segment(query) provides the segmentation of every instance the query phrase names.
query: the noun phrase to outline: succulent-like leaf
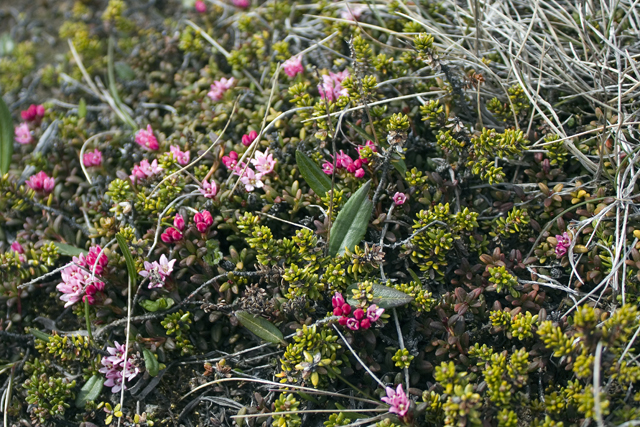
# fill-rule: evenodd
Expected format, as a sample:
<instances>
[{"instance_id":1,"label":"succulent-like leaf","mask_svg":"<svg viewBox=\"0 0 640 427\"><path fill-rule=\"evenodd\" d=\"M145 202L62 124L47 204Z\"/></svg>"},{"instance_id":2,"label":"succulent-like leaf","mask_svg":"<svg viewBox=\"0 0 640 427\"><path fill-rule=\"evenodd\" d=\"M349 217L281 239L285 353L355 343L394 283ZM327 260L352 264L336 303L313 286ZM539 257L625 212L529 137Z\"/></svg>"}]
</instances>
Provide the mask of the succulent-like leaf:
<instances>
[{"instance_id":1,"label":"succulent-like leaf","mask_svg":"<svg viewBox=\"0 0 640 427\"><path fill-rule=\"evenodd\" d=\"M242 325L257 336L268 342L277 344L284 343L284 337L280 330L270 322L263 318L255 316L245 311L239 311L235 313L235 315Z\"/></svg>"},{"instance_id":2,"label":"succulent-like leaf","mask_svg":"<svg viewBox=\"0 0 640 427\"><path fill-rule=\"evenodd\" d=\"M31 328L29 331L34 337L40 340L47 342L49 342L52 336L41 331L36 329Z\"/></svg>"},{"instance_id":3,"label":"succulent-like leaf","mask_svg":"<svg viewBox=\"0 0 640 427\"><path fill-rule=\"evenodd\" d=\"M159 365L158 361L152 352L146 348L143 348L143 354L145 362L145 367L150 376L154 377L158 374L159 370Z\"/></svg>"},{"instance_id":4,"label":"succulent-like leaf","mask_svg":"<svg viewBox=\"0 0 640 427\"><path fill-rule=\"evenodd\" d=\"M327 192L331 190L331 180L316 163L303 153L299 149L296 153L296 162L301 174L307 183L317 195L324 196Z\"/></svg>"},{"instance_id":5,"label":"succulent-like leaf","mask_svg":"<svg viewBox=\"0 0 640 427\"><path fill-rule=\"evenodd\" d=\"M372 284L372 292L374 296L373 303L382 308L386 309L403 306L411 302L414 298L402 292L390 287L382 285ZM355 305L358 303L353 298L353 294L352 290L357 288L356 283L347 288L347 302L351 305Z\"/></svg>"},{"instance_id":6,"label":"succulent-like leaf","mask_svg":"<svg viewBox=\"0 0 640 427\"><path fill-rule=\"evenodd\" d=\"M81 409L84 408L86 403L95 401L99 396L102 391L105 379L102 375L96 374L91 377L85 384L81 389L77 396L75 403L76 407Z\"/></svg>"},{"instance_id":7,"label":"succulent-like leaf","mask_svg":"<svg viewBox=\"0 0 640 427\"><path fill-rule=\"evenodd\" d=\"M1 96L0 99L0 176L1 176L8 172L11 161L11 158L13 154L14 132L11 116L8 108Z\"/></svg>"},{"instance_id":8,"label":"succulent-like leaf","mask_svg":"<svg viewBox=\"0 0 640 427\"><path fill-rule=\"evenodd\" d=\"M329 244L329 255L334 256L345 253L345 247L352 251L355 247L363 238L367 228L373 207L372 203L368 197L371 182L368 181L350 197L339 213L334 224L331 228Z\"/></svg>"},{"instance_id":9,"label":"succulent-like leaf","mask_svg":"<svg viewBox=\"0 0 640 427\"><path fill-rule=\"evenodd\" d=\"M56 242L53 243L56 247L60 255L73 256L78 256L81 254L85 254L85 256L88 252L87 251L68 244Z\"/></svg>"}]
</instances>

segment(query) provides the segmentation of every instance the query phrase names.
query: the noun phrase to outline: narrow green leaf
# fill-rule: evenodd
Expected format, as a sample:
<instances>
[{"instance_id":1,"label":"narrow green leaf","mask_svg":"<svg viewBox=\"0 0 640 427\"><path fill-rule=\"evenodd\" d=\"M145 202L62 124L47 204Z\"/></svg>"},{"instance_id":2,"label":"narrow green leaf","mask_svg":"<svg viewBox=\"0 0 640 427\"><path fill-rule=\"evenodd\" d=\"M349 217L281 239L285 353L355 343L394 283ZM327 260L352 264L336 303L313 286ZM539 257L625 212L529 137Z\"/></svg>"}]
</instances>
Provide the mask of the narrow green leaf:
<instances>
[{"instance_id":1,"label":"narrow green leaf","mask_svg":"<svg viewBox=\"0 0 640 427\"><path fill-rule=\"evenodd\" d=\"M113 53L114 43L115 43L113 37L110 36L108 46L108 70L107 68L108 75L109 91L114 100L117 109L121 116L122 120L126 123L135 131L137 128L136 124L130 116L122 107L123 104L119 96L116 85L114 69Z\"/></svg>"},{"instance_id":2,"label":"narrow green leaf","mask_svg":"<svg viewBox=\"0 0 640 427\"><path fill-rule=\"evenodd\" d=\"M159 370L159 365L158 361L152 352L146 348L143 348L143 354L145 362L145 367L150 376L154 377L158 374Z\"/></svg>"},{"instance_id":3,"label":"narrow green leaf","mask_svg":"<svg viewBox=\"0 0 640 427\"><path fill-rule=\"evenodd\" d=\"M90 402L94 402L99 396L102 391L105 379L102 375L96 374L91 377L84 385L81 389L77 396L75 403L76 407L80 409L85 407L86 403Z\"/></svg>"},{"instance_id":4,"label":"narrow green leaf","mask_svg":"<svg viewBox=\"0 0 640 427\"><path fill-rule=\"evenodd\" d=\"M408 269L409 274L410 274L414 281L420 283L421 281L419 277L412 269Z\"/></svg>"},{"instance_id":5,"label":"narrow green leaf","mask_svg":"<svg viewBox=\"0 0 640 427\"><path fill-rule=\"evenodd\" d=\"M398 154L394 154L391 159L391 163L394 168L404 177L406 175L407 169L406 163L404 161Z\"/></svg>"},{"instance_id":6,"label":"narrow green leaf","mask_svg":"<svg viewBox=\"0 0 640 427\"><path fill-rule=\"evenodd\" d=\"M31 328L29 331L34 337L38 339L43 341L48 342L50 341L51 335L45 333L39 330Z\"/></svg>"},{"instance_id":7,"label":"narrow green leaf","mask_svg":"<svg viewBox=\"0 0 640 427\"><path fill-rule=\"evenodd\" d=\"M373 302L380 307L386 309L403 306L411 302L414 298L402 292L390 287L382 285L373 284L372 289L374 297ZM357 288L356 283L347 288L347 302L352 305L356 305L358 303L353 298L353 294L352 290Z\"/></svg>"},{"instance_id":8,"label":"narrow green leaf","mask_svg":"<svg viewBox=\"0 0 640 427\"><path fill-rule=\"evenodd\" d=\"M81 98L79 102L78 111L78 116L79 118L83 118L86 117L87 111L87 106L86 102L84 98Z\"/></svg>"},{"instance_id":9,"label":"narrow green leaf","mask_svg":"<svg viewBox=\"0 0 640 427\"><path fill-rule=\"evenodd\" d=\"M270 322L263 318L255 316L245 311L239 311L235 313L235 315L242 325L257 336L268 342L275 343L275 344L284 343L284 337L280 330Z\"/></svg>"},{"instance_id":10,"label":"narrow green leaf","mask_svg":"<svg viewBox=\"0 0 640 427\"><path fill-rule=\"evenodd\" d=\"M367 140L371 140L374 138L366 132L363 128L352 123L348 122L347 125L355 130L363 139Z\"/></svg>"},{"instance_id":11,"label":"narrow green leaf","mask_svg":"<svg viewBox=\"0 0 640 427\"><path fill-rule=\"evenodd\" d=\"M331 190L331 180L316 163L303 153L299 149L296 153L296 162L301 174L307 183L318 196L324 196L327 192Z\"/></svg>"},{"instance_id":12,"label":"narrow green leaf","mask_svg":"<svg viewBox=\"0 0 640 427\"><path fill-rule=\"evenodd\" d=\"M1 176L7 173L9 169L13 153L14 133L11 116L8 108L1 96L0 98L0 176Z\"/></svg>"},{"instance_id":13,"label":"narrow green leaf","mask_svg":"<svg viewBox=\"0 0 640 427\"><path fill-rule=\"evenodd\" d=\"M137 279L137 272L134 261L127 243L123 235L119 233L115 235L121 251L125 259L129 276L132 284L132 288L135 288L136 283Z\"/></svg>"},{"instance_id":14,"label":"narrow green leaf","mask_svg":"<svg viewBox=\"0 0 640 427\"><path fill-rule=\"evenodd\" d=\"M361 241L366 231L373 207L372 203L367 196L372 181L368 181L350 197L339 213L334 224L331 228L329 246L329 255L334 256L345 253L345 247L352 251Z\"/></svg>"},{"instance_id":15,"label":"narrow green leaf","mask_svg":"<svg viewBox=\"0 0 640 427\"><path fill-rule=\"evenodd\" d=\"M73 256L78 256L81 254L85 254L85 256L88 252L87 251L68 244L56 242L53 243L56 247L60 255Z\"/></svg>"}]
</instances>

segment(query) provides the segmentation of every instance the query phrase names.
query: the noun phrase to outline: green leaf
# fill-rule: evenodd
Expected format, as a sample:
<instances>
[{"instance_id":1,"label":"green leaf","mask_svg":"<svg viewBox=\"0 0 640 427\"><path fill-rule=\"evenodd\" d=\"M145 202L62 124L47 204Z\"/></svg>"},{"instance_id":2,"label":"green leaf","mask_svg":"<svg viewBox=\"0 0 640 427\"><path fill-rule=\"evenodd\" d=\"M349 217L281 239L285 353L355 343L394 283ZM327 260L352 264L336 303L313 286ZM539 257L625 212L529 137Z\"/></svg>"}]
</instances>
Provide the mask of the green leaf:
<instances>
[{"instance_id":1,"label":"green leaf","mask_svg":"<svg viewBox=\"0 0 640 427\"><path fill-rule=\"evenodd\" d=\"M411 302L414 298L404 293L393 288L382 285L372 284L372 292L374 296L373 303L382 308L386 309L403 306ZM347 302L351 305L355 305L358 303L353 298L353 289L357 289L357 284L352 284L347 289Z\"/></svg>"},{"instance_id":2,"label":"green leaf","mask_svg":"<svg viewBox=\"0 0 640 427\"><path fill-rule=\"evenodd\" d=\"M0 57L10 55L13 51L15 46L15 42L14 41L9 33L3 33L0 37Z\"/></svg>"},{"instance_id":3,"label":"green leaf","mask_svg":"<svg viewBox=\"0 0 640 427\"><path fill-rule=\"evenodd\" d=\"M161 309L167 309L174 305L174 300L170 298L161 298L155 301L149 300L144 300L139 303L144 309L151 312L155 312Z\"/></svg>"},{"instance_id":4,"label":"green leaf","mask_svg":"<svg viewBox=\"0 0 640 427\"><path fill-rule=\"evenodd\" d=\"M410 274L414 281L420 283L421 281L419 277L412 269L408 269L409 274Z\"/></svg>"},{"instance_id":5,"label":"green leaf","mask_svg":"<svg viewBox=\"0 0 640 427\"><path fill-rule=\"evenodd\" d=\"M331 190L331 180L316 163L303 153L299 149L296 153L296 162L301 174L307 183L318 196L324 196L327 192Z\"/></svg>"},{"instance_id":6,"label":"green leaf","mask_svg":"<svg viewBox=\"0 0 640 427\"><path fill-rule=\"evenodd\" d=\"M159 365L158 361L152 352L146 348L143 348L143 354L145 362L145 367L150 376L154 377L158 374L159 370Z\"/></svg>"},{"instance_id":7,"label":"green leaf","mask_svg":"<svg viewBox=\"0 0 640 427\"><path fill-rule=\"evenodd\" d=\"M96 374L91 377L85 384L81 389L77 396L75 403L76 407L80 409L85 407L86 403L95 401L99 396L102 391L105 379L102 375Z\"/></svg>"},{"instance_id":8,"label":"green leaf","mask_svg":"<svg viewBox=\"0 0 640 427\"><path fill-rule=\"evenodd\" d=\"M88 252L87 251L68 244L56 242L53 243L56 247L60 255L73 256L78 256L81 254L85 254L85 256Z\"/></svg>"},{"instance_id":9,"label":"green leaf","mask_svg":"<svg viewBox=\"0 0 640 427\"><path fill-rule=\"evenodd\" d=\"M31 328L29 331L34 337L40 340L47 342L49 342L52 336L36 329Z\"/></svg>"},{"instance_id":10,"label":"green leaf","mask_svg":"<svg viewBox=\"0 0 640 427\"><path fill-rule=\"evenodd\" d=\"M361 127L347 121L347 125L355 130L363 139L367 140L371 140L374 138L370 135Z\"/></svg>"},{"instance_id":11,"label":"green leaf","mask_svg":"<svg viewBox=\"0 0 640 427\"><path fill-rule=\"evenodd\" d=\"M255 316L245 311L239 311L235 313L235 315L243 326L253 333L257 336L268 342L275 343L275 344L284 343L284 337L280 330L270 322L263 318Z\"/></svg>"},{"instance_id":12,"label":"green leaf","mask_svg":"<svg viewBox=\"0 0 640 427\"><path fill-rule=\"evenodd\" d=\"M109 91L114 100L116 107L118 113L119 113L122 120L131 127L131 129L135 131L137 128L136 124L130 116L122 107L123 104L119 96L116 85L114 69L113 53L114 45L114 38L110 36L108 46L108 70L107 68L108 75Z\"/></svg>"},{"instance_id":13,"label":"green leaf","mask_svg":"<svg viewBox=\"0 0 640 427\"><path fill-rule=\"evenodd\" d=\"M13 153L14 133L11 116L8 108L1 96L0 98L0 176L1 176L7 173L9 169Z\"/></svg>"},{"instance_id":14,"label":"green leaf","mask_svg":"<svg viewBox=\"0 0 640 427\"><path fill-rule=\"evenodd\" d=\"M402 177L405 177L407 170L406 164L402 158L396 153L395 152L392 156L391 161L392 166L400 173Z\"/></svg>"},{"instance_id":15,"label":"green leaf","mask_svg":"<svg viewBox=\"0 0 640 427\"><path fill-rule=\"evenodd\" d=\"M87 106L86 102L84 98L81 98L79 102L78 111L78 116L79 118L83 118L86 117L87 111Z\"/></svg>"},{"instance_id":16,"label":"green leaf","mask_svg":"<svg viewBox=\"0 0 640 427\"><path fill-rule=\"evenodd\" d=\"M121 233L116 234L116 239L125 259L129 276L131 282L132 288L136 288L135 287L137 280L137 272L134 261L129 248L125 239Z\"/></svg>"},{"instance_id":17,"label":"green leaf","mask_svg":"<svg viewBox=\"0 0 640 427\"><path fill-rule=\"evenodd\" d=\"M135 73L131 67L125 62L121 61L116 61L114 65L115 71L119 78L126 81L132 81L135 77Z\"/></svg>"},{"instance_id":18,"label":"green leaf","mask_svg":"<svg viewBox=\"0 0 640 427\"><path fill-rule=\"evenodd\" d=\"M330 231L329 252L330 257L345 253L345 247L352 251L360 242L364 236L367 228L373 207L372 203L367 196L372 181L368 181L350 197L339 213Z\"/></svg>"}]
</instances>

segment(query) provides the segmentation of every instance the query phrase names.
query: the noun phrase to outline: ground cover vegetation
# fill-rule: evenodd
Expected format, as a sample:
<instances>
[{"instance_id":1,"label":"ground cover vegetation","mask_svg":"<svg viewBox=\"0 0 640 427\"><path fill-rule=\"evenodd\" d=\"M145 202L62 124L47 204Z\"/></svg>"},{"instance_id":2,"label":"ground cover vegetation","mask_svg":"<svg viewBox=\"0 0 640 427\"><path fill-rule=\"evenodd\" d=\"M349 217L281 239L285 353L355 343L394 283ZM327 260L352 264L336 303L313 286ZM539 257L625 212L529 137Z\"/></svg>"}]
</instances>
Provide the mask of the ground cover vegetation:
<instances>
[{"instance_id":1,"label":"ground cover vegetation","mask_svg":"<svg viewBox=\"0 0 640 427\"><path fill-rule=\"evenodd\" d=\"M640 420L639 303L640 281L639 105L640 9L637 1L429 0L314 1L36 0L0 3L0 412L6 426L328 426L633 426Z\"/></svg>"}]
</instances>

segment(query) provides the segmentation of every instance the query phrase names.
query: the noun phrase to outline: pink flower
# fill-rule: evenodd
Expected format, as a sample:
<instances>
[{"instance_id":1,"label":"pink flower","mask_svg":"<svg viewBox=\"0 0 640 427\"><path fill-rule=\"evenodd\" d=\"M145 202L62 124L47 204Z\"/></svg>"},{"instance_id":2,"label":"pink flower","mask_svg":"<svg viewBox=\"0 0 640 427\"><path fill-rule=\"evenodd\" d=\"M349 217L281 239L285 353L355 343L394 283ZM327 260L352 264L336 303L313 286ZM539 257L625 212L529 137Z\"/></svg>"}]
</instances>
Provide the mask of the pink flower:
<instances>
[{"instance_id":1,"label":"pink flower","mask_svg":"<svg viewBox=\"0 0 640 427\"><path fill-rule=\"evenodd\" d=\"M343 72L335 73L330 72L329 75L322 75L323 83L318 86L321 98L330 101L337 100L341 96L347 96L349 91L340 84L347 77L349 77L349 73L346 69Z\"/></svg>"},{"instance_id":2,"label":"pink flower","mask_svg":"<svg viewBox=\"0 0 640 427\"><path fill-rule=\"evenodd\" d=\"M339 168L344 168L348 170L351 165L353 165L353 159L347 154L345 154L343 150L339 150L341 151L336 155L336 167ZM355 172L355 168L351 171L351 172Z\"/></svg>"},{"instance_id":3,"label":"pink flower","mask_svg":"<svg viewBox=\"0 0 640 427\"><path fill-rule=\"evenodd\" d=\"M556 255L559 259L567 253L572 241L571 237L566 231L561 235L556 235L557 244L555 250Z\"/></svg>"},{"instance_id":4,"label":"pink flower","mask_svg":"<svg viewBox=\"0 0 640 427\"><path fill-rule=\"evenodd\" d=\"M324 173L328 175L332 175L334 171L333 166L334 165L330 162L326 161L325 162L322 167Z\"/></svg>"},{"instance_id":5,"label":"pink flower","mask_svg":"<svg viewBox=\"0 0 640 427\"><path fill-rule=\"evenodd\" d=\"M255 158L250 161L255 167L256 171L263 174L268 174L272 172L276 164L276 160L273 159L273 155L268 153L268 147L264 153L257 151L255 153Z\"/></svg>"},{"instance_id":6,"label":"pink flower","mask_svg":"<svg viewBox=\"0 0 640 427\"><path fill-rule=\"evenodd\" d=\"M22 246L18 241L14 241L10 246L13 251L19 254L24 254L25 252L24 248Z\"/></svg>"},{"instance_id":7,"label":"pink flower","mask_svg":"<svg viewBox=\"0 0 640 427\"><path fill-rule=\"evenodd\" d=\"M160 264L156 261L150 263L147 261L144 262L144 270L139 272L141 276L149 279L149 288L163 287L167 277L173 272L173 266L176 261L175 259L168 261L167 257L163 254L160 259Z\"/></svg>"},{"instance_id":8,"label":"pink flower","mask_svg":"<svg viewBox=\"0 0 640 427\"><path fill-rule=\"evenodd\" d=\"M90 248L88 253L85 258L87 267L92 273L95 266L95 274L100 275L108 264L108 257L104 253L99 245Z\"/></svg>"},{"instance_id":9,"label":"pink flower","mask_svg":"<svg viewBox=\"0 0 640 427\"><path fill-rule=\"evenodd\" d=\"M373 155L374 152L377 152L377 149L375 145L372 141L366 141L366 142L364 146L361 145L357 147L357 150L361 160L363 164L367 164L369 162L369 158Z\"/></svg>"},{"instance_id":10,"label":"pink flower","mask_svg":"<svg viewBox=\"0 0 640 427\"><path fill-rule=\"evenodd\" d=\"M360 320L364 318L365 317L365 313L363 309L362 308L358 308L354 311L353 315L355 319Z\"/></svg>"},{"instance_id":11,"label":"pink flower","mask_svg":"<svg viewBox=\"0 0 640 427\"><path fill-rule=\"evenodd\" d=\"M377 321L385 311L383 308L378 308L376 304L371 304L367 309L366 316L367 314L367 319L369 319L372 323Z\"/></svg>"},{"instance_id":12,"label":"pink flower","mask_svg":"<svg viewBox=\"0 0 640 427\"><path fill-rule=\"evenodd\" d=\"M300 56L294 56L289 59L283 63L283 67L286 74L291 78L295 77L298 74L304 72L304 68L301 62Z\"/></svg>"},{"instance_id":13,"label":"pink flower","mask_svg":"<svg viewBox=\"0 0 640 427\"><path fill-rule=\"evenodd\" d=\"M360 327L360 322L354 318L349 318L348 320L347 318L346 326L350 329L355 331L359 329Z\"/></svg>"},{"instance_id":14,"label":"pink flower","mask_svg":"<svg viewBox=\"0 0 640 427\"><path fill-rule=\"evenodd\" d=\"M248 8L250 5L250 0L233 0L233 3L236 7L244 9Z\"/></svg>"},{"instance_id":15,"label":"pink flower","mask_svg":"<svg viewBox=\"0 0 640 427\"><path fill-rule=\"evenodd\" d=\"M27 186L34 190L37 193L45 195L50 193L53 191L55 184L55 179L47 175L44 171L40 171L35 175L31 176L26 182Z\"/></svg>"},{"instance_id":16,"label":"pink flower","mask_svg":"<svg viewBox=\"0 0 640 427\"><path fill-rule=\"evenodd\" d=\"M359 21L361 15L367 8L366 6L356 5L349 5L349 7L343 7L340 11L340 17L347 20L354 21Z\"/></svg>"},{"instance_id":17,"label":"pink flower","mask_svg":"<svg viewBox=\"0 0 640 427\"><path fill-rule=\"evenodd\" d=\"M128 357L126 361L124 357L125 351L125 347L117 342L114 342L115 347L107 347L110 356L101 358L101 363L103 366L98 372L105 374L106 380L104 385L111 388L112 393L116 393L126 388L126 385L122 383L130 381L139 374L139 368L134 365L132 358Z\"/></svg>"},{"instance_id":18,"label":"pink flower","mask_svg":"<svg viewBox=\"0 0 640 427\"><path fill-rule=\"evenodd\" d=\"M160 258L159 269L160 274L164 277L162 278L165 279L169 276L170 276L173 270L173 265L175 264L176 260L176 259L169 261L167 257L163 254Z\"/></svg>"},{"instance_id":19,"label":"pink flower","mask_svg":"<svg viewBox=\"0 0 640 427\"><path fill-rule=\"evenodd\" d=\"M24 144L30 144L33 140L28 124L23 122L18 126L14 129L16 143Z\"/></svg>"},{"instance_id":20,"label":"pink flower","mask_svg":"<svg viewBox=\"0 0 640 427\"><path fill-rule=\"evenodd\" d=\"M161 238L163 242L168 243L174 243L181 240L183 236L183 234L175 228L171 227L170 227L165 230L165 232L161 234Z\"/></svg>"},{"instance_id":21,"label":"pink flower","mask_svg":"<svg viewBox=\"0 0 640 427\"><path fill-rule=\"evenodd\" d=\"M354 172L354 176L357 178L363 178L365 176L365 172L363 168L359 168Z\"/></svg>"},{"instance_id":22,"label":"pink flower","mask_svg":"<svg viewBox=\"0 0 640 427\"><path fill-rule=\"evenodd\" d=\"M159 146L158 142L155 136L154 137L152 126L148 125L146 130L141 129L136 133L135 138L136 143L145 148L149 150L158 150Z\"/></svg>"},{"instance_id":23,"label":"pink flower","mask_svg":"<svg viewBox=\"0 0 640 427\"><path fill-rule=\"evenodd\" d=\"M136 178L140 180L149 178L163 171L162 167L158 165L157 159L154 159L152 163L149 163L147 159L143 159L139 165L135 165L132 171L132 175L130 175L130 178L133 182Z\"/></svg>"},{"instance_id":24,"label":"pink flower","mask_svg":"<svg viewBox=\"0 0 640 427\"><path fill-rule=\"evenodd\" d=\"M345 300L343 296L340 292L336 292L332 298L332 305L334 308L341 307L342 307L343 304L345 304Z\"/></svg>"},{"instance_id":25,"label":"pink flower","mask_svg":"<svg viewBox=\"0 0 640 427\"><path fill-rule=\"evenodd\" d=\"M195 3L195 10L199 13L205 13L207 8L205 2L201 0L197 0Z\"/></svg>"},{"instance_id":26,"label":"pink flower","mask_svg":"<svg viewBox=\"0 0 640 427\"><path fill-rule=\"evenodd\" d=\"M174 145L170 145L170 151L173 156L179 164L183 166L188 164L190 160L190 152L188 151L181 151L179 147Z\"/></svg>"},{"instance_id":27,"label":"pink flower","mask_svg":"<svg viewBox=\"0 0 640 427\"><path fill-rule=\"evenodd\" d=\"M202 187L199 189L202 194L205 198L210 198L210 199L214 198L217 193L217 187L216 182L212 180L209 182L203 179L202 183Z\"/></svg>"},{"instance_id":28,"label":"pink flower","mask_svg":"<svg viewBox=\"0 0 640 427\"><path fill-rule=\"evenodd\" d=\"M21 116L23 120L29 122L33 121L38 122L44 117L45 109L43 105L35 105L31 104L28 109L21 112Z\"/></svg>"},{"instance_id":29,"label":"pink flower","mask_svg":"<svg viewBox=\"0 0 640 427\"><path fill-rule=\"evenodd\" d=\"M89 152L84 154L83 158L83 162L84 166L89 167L96 166L100 166L102 162L102 156L101 152L97 149L96 148L93 152Z\"/></svg>"},{"instance_id":30,"label":"pink flower","mask_svg":"<svg viewBox=\"0 0 640 427\"><path fill-rule=\"evenodd\" d=\"M207 95L214 101L218 101L222 100L225 92L233 87L235 80L232 76L230 79L222 78L220 80L216 81L211 85L211 89Z\"/></svg>"},{"instance_id":31,"label":"pink flower","mask_svg":"<svg viewBox=\"0 0 640 427\"><path fill-rule=\"evenodd\" d=\"M257 188L262 188L265 184L261 181L263 174L261 173L255 173L253 169L247 168L244 176L241 177L240 180L245 186L245 191L251 192Z\"/></svg>"},{"instance_id":32,"label":"pink flower","mask_svg":"<svg viewBox=\"0 0 640 427\"><path fill-rule=\"evenodd\" d=\"M84 286L82 282L74 280L68 280L70 281L65 281L57 285L56 288L59 291L64 294L60 298L61 300L66 302L64 308L68 307L81 300L84 293Z\"/></svg>"},{"instance_id":33,"label":"pink flower","mask_svg":"<svg viewBox=\"0 0 640 427\"><path fill-rule=\"evenodd\" d=\"M205 211L199 212L194 215L194 220L196 223L196 228L203 234L207 229L207 228L213 224L213 219L209 211Z\"/></svg>"},{"instance_id":34,"label":"pink flower","mask_svg":"<svg viewBox=\"0 0 640 427\"><path fill-rule=\"evenodd\" d=\"M230 151L229 156L223 156L222 159L223 164L228 168L226 169L235 169L235 168L237 164L238 155L239 154L234 151Z\"/></svg>"},{"instance_id":35,"label":"pink flower","mask_svg":"<svg viewBox=\"0 0 640 427\"><path fill-rule=\"evenodd\" d=\"M398 206L399 206L405 203L407 199L407 197L404 193L396 192L393 197L394 204Z\"/></svg>"},{"instance_id":36,"label":"pink flower","mask_svg":"<svg viewBox=\"0 0 640 427\"><path fill-rule=\"evenodd\" d=\"M182 231L184 230L185 224L184 218L180 214L176 214L174 218L174 226L177 230Z\"/></svg>"},{"instance_id":37,"label":"pink flower","mask_svg":"<svg viewBox=\"0 0 640 427\"><path fill-rule=\"evenodd\" d=\"M365 318L360 321L360 328L363 329L369 329L371 326L371 321L367 318Z\"/></svg>"},{"instance_id":38,"label":"pink flower","mask_svg":"<svg viewBox=\"0 0 640 427\"><path fill-rule=\"evenodd\" d=\"M390 413L396 413L399 417L403 417L407 414L410 404L409 400L403 389L401 384L399 384L395 391L390 387L386 387L386 397L380 399L391 406L389 410Z\"/></svg>"},{"instance_id":39,"label":"pink flower","mask_svg":"<svg viewBox=\"0 0 640 427\"><path fill-rule=\"evenodd\" d=\"M258 134L258 132L254 130L252 130L247 134L243 135L242 139L242 143L244 146L248 146L257 138Z\"/></svg>"}]
</instances>

